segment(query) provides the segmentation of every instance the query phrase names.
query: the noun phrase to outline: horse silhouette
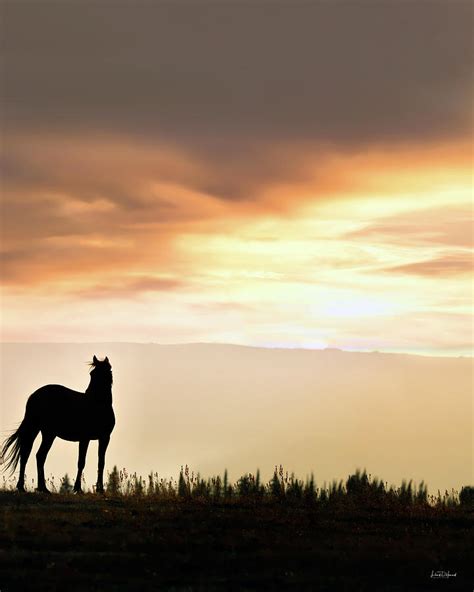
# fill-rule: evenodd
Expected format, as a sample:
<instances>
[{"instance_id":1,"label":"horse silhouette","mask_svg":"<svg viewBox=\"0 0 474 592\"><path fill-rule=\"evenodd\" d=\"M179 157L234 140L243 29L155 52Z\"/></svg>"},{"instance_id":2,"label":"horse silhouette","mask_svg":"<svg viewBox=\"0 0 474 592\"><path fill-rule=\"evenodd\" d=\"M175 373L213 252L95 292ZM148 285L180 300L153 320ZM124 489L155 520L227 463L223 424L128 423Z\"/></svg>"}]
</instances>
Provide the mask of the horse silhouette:
<instances>
[{"instance_id":1,"label":"horse silhouette","mask_svg":"<svg viewBox=\"0 0 474 592\"><path fill-rule=\"evenodd\" d=\"M44 464L48 453L56 437L79 443L78 470L74 487L75 492L82 493L81 479L88 447L90 440L98 440L98 474L96 492L104 492L103 475L105 460L105 455L115 423L115 418L112 405L112 370L108 357L100 362L95 355L91 364L90 383L85 393L75 391L61 385L47 385L40 388L31 395L27 401L25 416L17 431L4 441L0 456L6 463L5 468L14 471L20 461L20 472L17 487L18 491L25 491L25 468L36 436L41 431L42 441L36 455L38 476L37 491L49 493L45 483Z\"/></svg>"}]
</instances>

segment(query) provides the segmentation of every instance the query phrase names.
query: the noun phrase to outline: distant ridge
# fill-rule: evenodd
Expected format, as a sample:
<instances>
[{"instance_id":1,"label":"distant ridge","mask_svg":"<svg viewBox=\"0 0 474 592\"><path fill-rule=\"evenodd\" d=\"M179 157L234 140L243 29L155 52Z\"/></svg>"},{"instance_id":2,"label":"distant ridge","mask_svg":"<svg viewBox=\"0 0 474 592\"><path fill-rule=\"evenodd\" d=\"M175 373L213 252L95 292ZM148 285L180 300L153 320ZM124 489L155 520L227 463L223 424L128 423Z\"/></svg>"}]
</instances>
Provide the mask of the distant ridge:
<instances>
[{"instance_id":1,"label":"distant ridge","mask_svg":"<svg viewBox=\"0 0 474 592\"><path fill-rule=\"evenodd\" d=\"M222 348L228 349L272 351L324 353L343 354L357 354L391 356L404 356L451 359L459 359L472 360L474 355L462 354L456 354L416 352L391 351L375 350L350 350L336 347L316 348L297 346L293 347L289 346L265 346L242 344L207 342L169 343L149 342L112 341L80 342L26 342L22 341L14 342L0 342L0 346L60 346L88 346L92 347L124 346L172 348L195 348L199 347L204 348Z\"/></svg>"}]
</instances>

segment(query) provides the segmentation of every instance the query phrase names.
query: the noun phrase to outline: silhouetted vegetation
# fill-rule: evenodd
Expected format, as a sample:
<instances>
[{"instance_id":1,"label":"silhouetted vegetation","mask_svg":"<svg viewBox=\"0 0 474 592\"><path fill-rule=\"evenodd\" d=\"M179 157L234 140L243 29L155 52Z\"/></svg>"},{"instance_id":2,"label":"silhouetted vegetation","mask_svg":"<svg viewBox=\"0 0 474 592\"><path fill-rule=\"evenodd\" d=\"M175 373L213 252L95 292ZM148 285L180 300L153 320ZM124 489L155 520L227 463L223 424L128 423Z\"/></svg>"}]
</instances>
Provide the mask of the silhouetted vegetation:
<instances>
[{"instance_id":1,"label":"silhouetted vegetation","mask_svg":"<svg viewBox=\"0 0 474 592\"><path fill-rule=\"evenodd\" d=\"M199 473L194 473L187 465L181 468L177 482L173 479L160 478L158 473L149 473L147 482L135 473L129 475L125 469L119 470L115 466L109 474L106 489L108 494L119 496L149 496L167 498L198 499L202 501L220 501L232 499L236 501L278 501L291 504L317 504L322 505L339 503L369 507L381 506L390 507L430 506L435 507L452 507L459 504L474 505L474 487L464 487L459 494L454 490L429 496L426 484L422 481L417 487L411 482L402 481L400 487L389 486L384 481L359 470L348 477L346 481L334 481L327 486L317 487L313 475L304 480L296 478L294 474L289 475L281 465L275 467L272 478L266 483L261 483L260 472L243 474L234 484L228 483L227 470L222 477L202 478Z\"/></svg>"},{"instance_id":2,"label":"silhouetted vegetation","mask_svg":"<svg viewBox=\"0 0 474 592\"><path fill-rule=\"evenodd\" d=\"M73 492L73 486L67 473L66 473L64 477L61 480L59 489L59 493L62 494L68 494Z\"/></svg>"},{"instance_id":3,"label":"silhouetted vegetation","mask_svg":"<svg viewBox=\"0 0 474 592\"><path fill-rule=\"evenodd\" d=\"M474 487L468 486L464 486L461 490L459 496L459 500L462 505L474 507Z\"/></svg>"},{"instance_id":4,"label":"silhouetted vegetation","mask_svg":"<svg viewBox=\"0 0 474 592\"><path fill-rule=\"evenodd\" d=\"M196 500L213 502L230 500L243 502L248 501L253 503L275 501L286 504L327 506L334 505L358 506L367 508L384 507L388 509L415 507L447 508L459 506L474 507L474 487L464 486L459 493L454 490L442 492L438 491L436 495L428 495L427 486L423 481L416 486L412 481L403 481L399 487L391 486L386 482L363 471L358 470L344 481L339 480L317 487L313 474L304 481L285 471L282 466L275 466L272 478L266 483L261 482L260 472L243 474L235 483L229 483L227 470L222 477L218 476L205 479L193 471L186 465L180 469L178 480L164 478L154 471L145 479L135 473L129 474L125 468L119 470L116 466L108 473L105 490L108 497L142 497L173 500ZM61 479L58 489L53 476L47 480L48 486L53 493L69 494L73 492L73 487L67 474ZM6 491L14 489L14 480L3 478L2 490ZM88 490L83 482L83 490L93 494L94 489ZM34 478L31 482L31 490L35 488Z\"/></svg>"}]
</instances>

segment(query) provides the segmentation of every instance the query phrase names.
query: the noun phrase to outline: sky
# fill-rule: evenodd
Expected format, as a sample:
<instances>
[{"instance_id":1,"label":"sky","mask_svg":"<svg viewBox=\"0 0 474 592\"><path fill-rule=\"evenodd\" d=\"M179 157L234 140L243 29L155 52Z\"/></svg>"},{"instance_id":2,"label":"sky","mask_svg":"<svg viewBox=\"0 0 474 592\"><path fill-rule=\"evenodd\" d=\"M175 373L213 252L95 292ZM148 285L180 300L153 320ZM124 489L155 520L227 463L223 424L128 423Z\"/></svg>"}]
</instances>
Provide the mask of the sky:
<instances>
[{"instance_id":1,"label":"sky","mask_svg":"<svg viewBox=\"0 0 474 592\"><path fill-rule=\"evenodd\" d=\"M472 338L472 3L463 1L253 2L75 2L3 2L1 113L2 143L0 269L2 278L0 339L5 342L216 342L261 346L393 351L439 355L471 355Z\"/></svg>"}]
</instances>

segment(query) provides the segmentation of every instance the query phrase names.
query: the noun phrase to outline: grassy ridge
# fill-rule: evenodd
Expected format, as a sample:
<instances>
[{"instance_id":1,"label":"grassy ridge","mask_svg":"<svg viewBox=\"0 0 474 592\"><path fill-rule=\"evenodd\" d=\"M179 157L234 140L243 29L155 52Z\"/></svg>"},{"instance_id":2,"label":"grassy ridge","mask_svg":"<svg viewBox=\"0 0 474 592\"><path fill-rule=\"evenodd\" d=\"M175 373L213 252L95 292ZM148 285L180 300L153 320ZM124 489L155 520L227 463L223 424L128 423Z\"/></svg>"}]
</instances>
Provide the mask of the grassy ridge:
<instances>
[{"instance_id":1,"label":"grassy ridge","mask_svg":"<svg viewBox=\"0 0 474 592\"><path fill-rule=\"evenodd\" d=\"M312 480L298 482L277 469L272 480L264 485L248 474L232 485L224 478L204 481L184 469L177 482L166 482L150 476L148 482L113 470L109 477L109 494L76 496L66 493L53 495L23 494L5 490L0 491L0 589L4 592L20 590L156 590L183 591L244 590L447 590L472 588L472 527L473 509L468 494L456 500L451 496L432 503L421 495L425 488L389 488L363 473L356 473L344 483L333 484L327 489L317 488ZM436 571L456 573L456 577L441 579L430 577Z\"/></svg>"},{"instance_id":2,"label":"grassy ridge","mask_svg":"<svg viewBox=\"0 0 474 592\"><path fill-rule=\"evenodd\" d=\"M391 507L414 505L422 506L428 504L435 507L449 507L474 504L474 487L464 486L460 492L453 490L435 495L428 495L427 487L423 480L418 486L411 481L403 481L398 488L363 471L358 470L344 481L333 480L328 486L325 482L322 487L317 487L313 475L304 481L284 471L282 466L276 466L271 480L266 483L261 482L259 470L255 475L247 472L234 483L229 483L227 470L222 477L218 476L204 479L190 470L187 465L180 471L178 480L161 478L157 473L150 473L146 479L134 473L128 473L126 469L119 470L116 466L107 475L105 490L109 496L151 496L162 499L189 498L218 501L232 498L243 500L250 498L255 501L269 498L287 502L325 503L334 502L349 504L353 503ZM46 480L50 491L54 493L72 493L73 486L67 473L57 484L53 475ZM4 476L0 491L14 491L16 480L13 476L8 479ZM26 480L26 487L35 490L35 480ZM82 488L84 492L94 493L95 488L88 488L83 480Z\"/></svg>"}]
</instances>

